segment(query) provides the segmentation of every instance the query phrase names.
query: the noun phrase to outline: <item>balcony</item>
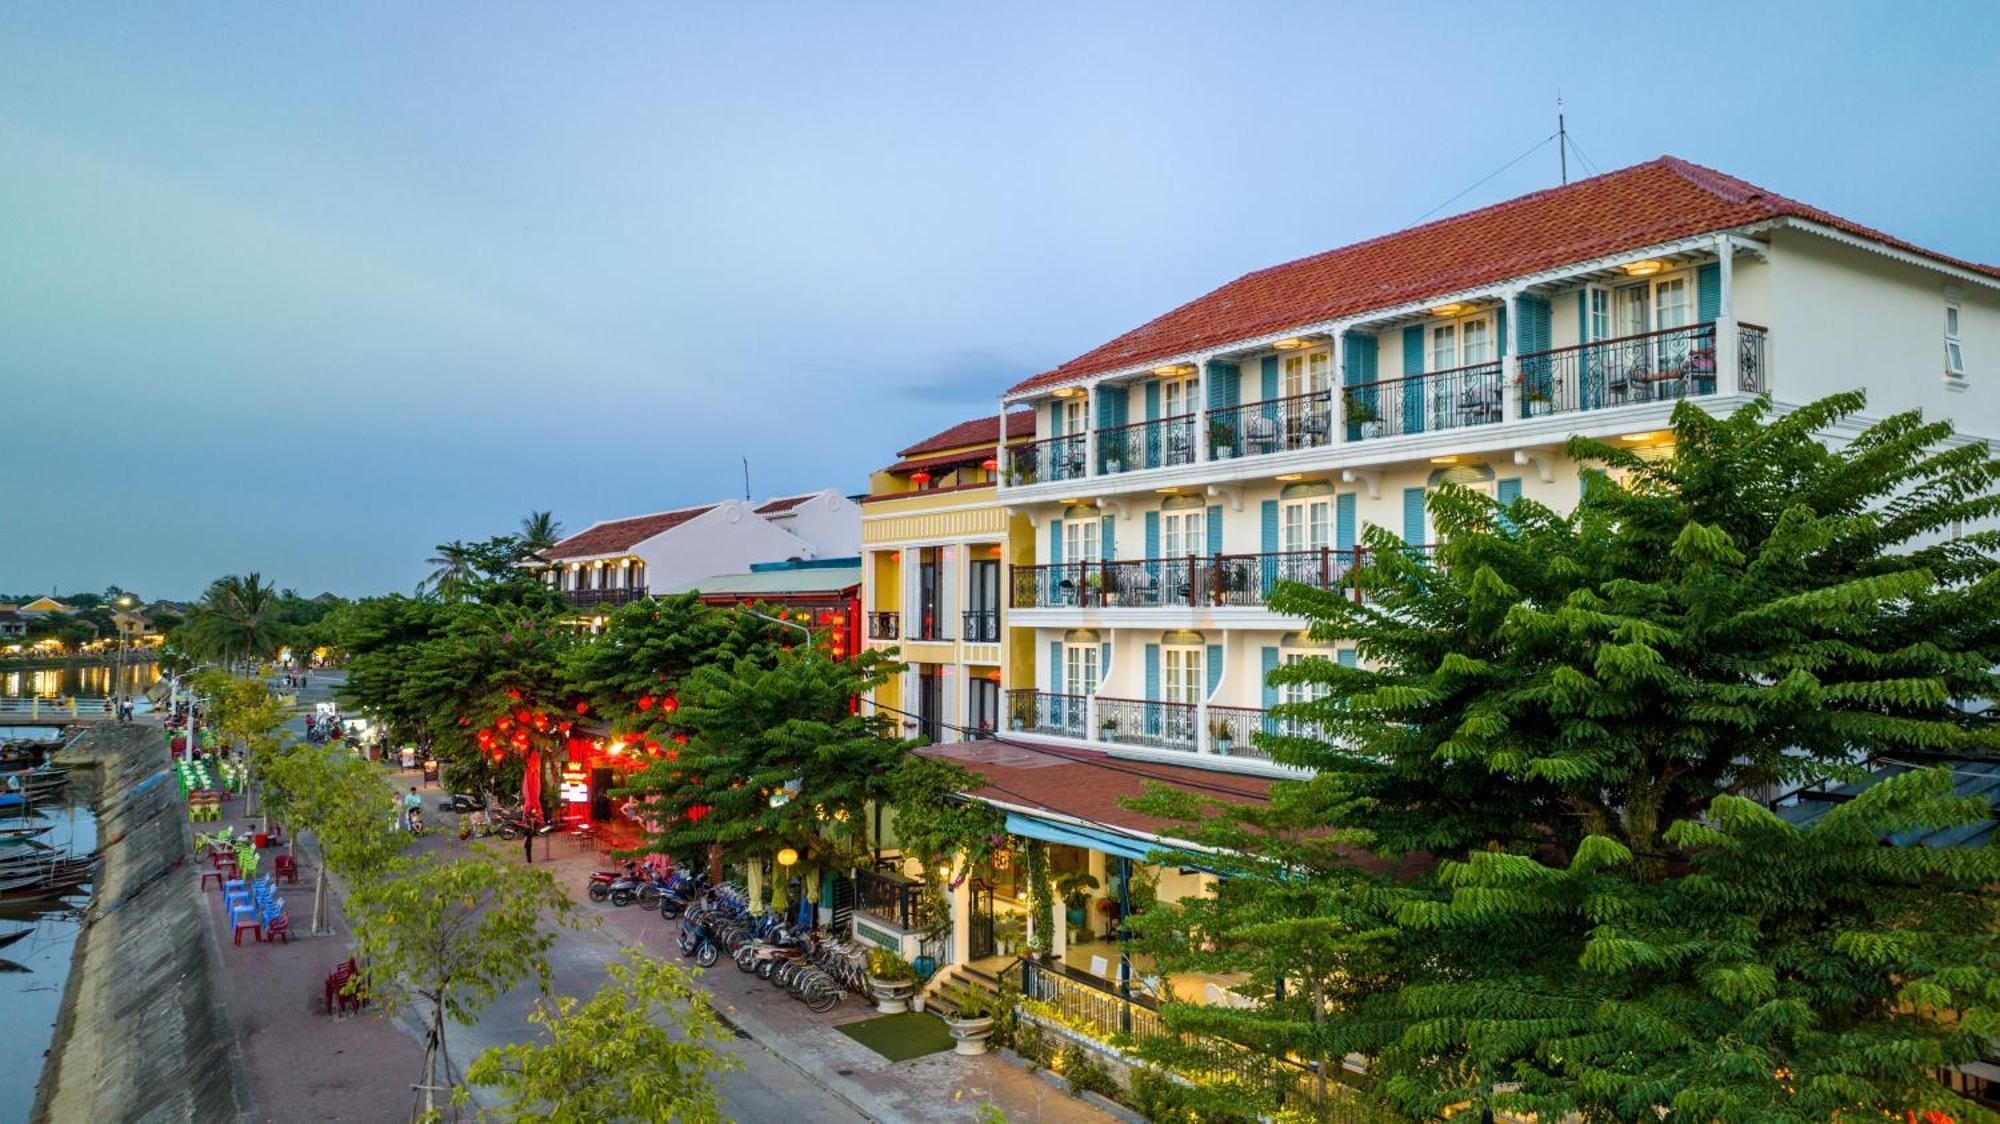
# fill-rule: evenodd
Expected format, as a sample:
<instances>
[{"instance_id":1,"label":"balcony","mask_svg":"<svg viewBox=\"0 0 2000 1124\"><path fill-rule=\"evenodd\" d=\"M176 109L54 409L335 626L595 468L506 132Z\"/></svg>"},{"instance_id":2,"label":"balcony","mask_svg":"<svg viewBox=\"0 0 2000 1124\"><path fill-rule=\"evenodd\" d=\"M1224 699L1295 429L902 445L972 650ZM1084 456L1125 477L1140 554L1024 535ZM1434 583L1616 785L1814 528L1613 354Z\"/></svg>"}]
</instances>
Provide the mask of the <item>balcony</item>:
<instances>
[{"instance_id":1,"label":"balcony","mask_svg":"<svg viewBox=\"0 0 2000 1124\"><path fill-rule=\"evenodd\" d=\"M1594 343L1525 354L1520 357L1522 415L1535 417L1717 394L1722 388L1717 365L1716 323L1706 322L1690 326L1649 332ZM1738 327L1736 392L1761 393L1764 388L1764 327L1744 323Z\"/></svg>"},{"instance_id":2,"label":"balcony","mask_svg":"<svg viewBox=\"0 0 2000 1124\"><path fill-rule=\"evenodd\" d=\"M561 591L561 595L569 605L577 607L613 607L645 599L648 595L648 587L642 585L620 588L598 589L574 589Z\"/></svg>"},{"instance_id":3,"label":"balcony","mask_svg":"<svg viewBox=\"0 0 2000 1124\"><path fill-rule=\"evenodd\" d=\"M1276 718L1263 709L1198 704L1187 702L1060 694L1027 689L1009 691L1009 723L1011 730L1115 746L1126 746L1270 762L1272 757L1254 741L1257 734L1320 737L1317 725Z\"/></svg>"},{"instance_id":4,"label":"balcony","mask_svg":"<svg viewBox=\"0 0 2000 1124\"><path fill-rule=\"evenodd\" d=\"M1062 608L1258 607L1281 582L1298 582L1322 589L1349 588L1352 570L1362 553L1361 548L1346 551L1322 548L1312 550L1099 562L1065 563L1013 567L1010 606L1017 609Z\"/></svg>"},{"instance_id":5,"label":"balcony","mask_svg":"<svg viewBox=\"0 0 2000 1124\"><path fill-rule=\"evenodd\" d=\"M872 640L897 640L900 634L900 613L892 611L878 611L869 613L867 618L868 638Z\"/></svg>"},{"instance_id":6,"label":"balcony","mask_svg":"<svg viewBox=\"0 0 2000 1124\"><path fill-rule=\"evenodd\" d=\"M1081 479L1088 475L1087 436L1079 433L1047 438L1016 447L1009 451L1007 483L1014 486Z\"/></svg>"},{"instance_id":7,"label":"balcony","mask_svg":"<svg viewBox=\"0 0 2000 1124\"><path fill-rule=\"evenodd\" d=\"M968 643L998 643L1000 635L999 611L995 609L973 609L964 611L962 620L963 628L963 639Z\"/></svg>"},{"instance_id":8,"label":"balcony","mask_svg":"<svg viewBox=\"0 0 2000 1124\"><path fill-rule=\"evenodd\" d=\"M1319 391L1290 397L1218 408L1210 411L1207 437L1212 461L1330 445L1332 438L1332 392Z\"/></svg>"},{"instance_id":9,"label":"balcony","mask_svg":"<svg viewBox=\"0 0 2000 1124\"><path fill-rule=\"evenodd\" d=\"M1501 364L1492 362L1351 386L1343 395L1350 440L1400 436L1498 423L1503 419L1503 402Z\"/></svg>"},{"instance_id":10,"label":"balcony","mask_svg":"<svg viewBox=\"0 0 2000 1124\"><path fill-rule=\"evenodd\" d=\"M1101 474L1114 474L1129 471L1195 463L1197 456L1194 414L1183 415L1101 429L1097 433L1097 471Z\"/></svg>"},{"instance_id":11,"label":"balcony","mask_svg":"<svg viewBox=\"0 0 2000 1124\"><path fill-rule=\"evenodd\" d=\"M880 871L855 868L856 910L907 932L929 928L929 913L920 882L891 871Z\"/></svg>"},{"instance_id":12,"label":"balcony","mask_svg":"<svg viewBox=\"0 0 2000 1124\"><path fill-rule=\"evenodd\" d=\"M934 607L923 607L907 621L909 628L904 637L906 640L932 642L945 641L952 639L944 625L947 618Z\"/></svg>"}]
</instances>

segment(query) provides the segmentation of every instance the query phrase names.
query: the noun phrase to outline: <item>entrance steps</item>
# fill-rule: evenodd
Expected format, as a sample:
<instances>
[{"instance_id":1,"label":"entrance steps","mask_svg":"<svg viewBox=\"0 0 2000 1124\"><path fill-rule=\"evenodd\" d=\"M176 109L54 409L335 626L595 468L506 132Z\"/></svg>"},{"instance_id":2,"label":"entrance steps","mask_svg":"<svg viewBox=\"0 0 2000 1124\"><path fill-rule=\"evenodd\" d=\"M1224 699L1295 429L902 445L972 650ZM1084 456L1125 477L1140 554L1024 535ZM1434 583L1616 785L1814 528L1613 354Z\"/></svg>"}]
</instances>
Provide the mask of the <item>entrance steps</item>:
<instances>
[{"instance_id":1,"label":"entrance steps","mask_svg":"<svg viewBox=\"0 0 2000 1124\"><path fill-rule=\"evenodd\" d=\"M999 981L997 976L973 965L954 964L947 966L931 978L924 990L926 1008L948 1017L956 1014L957 1006L950 998L949 991L960 985L970 986L997 1000Z\"/></svg>"}]
</instances>

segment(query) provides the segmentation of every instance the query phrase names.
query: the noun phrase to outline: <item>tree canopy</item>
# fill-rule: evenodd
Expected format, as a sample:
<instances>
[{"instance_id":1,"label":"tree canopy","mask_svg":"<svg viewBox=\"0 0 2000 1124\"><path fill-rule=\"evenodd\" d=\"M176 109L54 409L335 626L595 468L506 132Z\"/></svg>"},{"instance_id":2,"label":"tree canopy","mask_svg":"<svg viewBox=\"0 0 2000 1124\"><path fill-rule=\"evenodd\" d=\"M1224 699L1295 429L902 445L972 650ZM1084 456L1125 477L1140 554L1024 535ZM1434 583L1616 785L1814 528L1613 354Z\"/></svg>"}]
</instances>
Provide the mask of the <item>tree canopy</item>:
<instances>
[{"instance_id":1,"label":"tree canopy","mask_svg":"<svg viewBox=\"0 0 2000 1124\"><path fill-rule=\"evenodd\" d=\"M1279 782L1266 825L1219 819L1193 831L1226 836L1285 875L1231 883L1216 902L1166 908L1165 920L1192 932L1184 948L1162 940L1164 960L1303 977L1267 964L1261 938L1320 943L1310 969L1330 991L1323 1002L1270 1009L1275 1026L1237 1020L1234 1037L1309 1041L1315 1053L1369 1055L1382 1090L1405 1112L1429 1115L1466 1102L1589 1119L1786 1120L1964 1106L1931 1077L1935 1068L1976 1059L2000 1027L2000 940L1991 885L2000 880L2000 851L1885 846L1883 842L1983 820L1985 803L1952 797L1948 756L1994 753L2000 618L1995 532L2000 471L1986 449L1914 414L1890 416L1836 446L1821 441L1864 405L1844 394L1781 416L1763 403L1717 419L1686 403L1675 412L1671 451L1655 460L1611 443L1571 440L1569 457L1596 466L1573 513L1446 486L1429 498L1441 545L1426 553L1372 527L1360 598L1288 585L1271 598L1274 609L1308 618L1314 638L1358 647L1360 668L1314 658L1271 675L1322 697L1277 708L1301 734L1267 739L1277 759L1318 771L1311 781ZM1786 824L1756 799L1892 762L1908 768L1805 829ZM1335 824L1346 849L1301 844ZM1428 872L1398 880L1383 865L1415 861Z\"/></svg>"}]
</instances>

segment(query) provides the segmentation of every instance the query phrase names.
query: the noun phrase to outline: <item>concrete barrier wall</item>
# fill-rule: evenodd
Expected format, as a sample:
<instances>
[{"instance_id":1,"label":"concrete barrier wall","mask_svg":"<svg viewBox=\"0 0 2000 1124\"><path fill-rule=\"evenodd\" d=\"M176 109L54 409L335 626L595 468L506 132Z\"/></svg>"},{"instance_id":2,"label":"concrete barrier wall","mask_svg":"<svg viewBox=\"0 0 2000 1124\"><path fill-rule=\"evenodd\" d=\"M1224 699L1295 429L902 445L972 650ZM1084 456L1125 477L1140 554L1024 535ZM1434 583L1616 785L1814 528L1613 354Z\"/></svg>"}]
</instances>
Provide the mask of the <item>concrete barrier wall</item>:
<instances>
[{"instance_id":1,"label":"concrete barrier wall","mask_svg":"<svg viewBox=\"0 0 2000 1124\"><path fill-rule=\"evenodd\" d=\"M152 724L105 724L88 729L58 755L56 763L99 771L96 810L103 865L77 944L50 1055L37 1090L33 1121L237 1121L251 1118L245 1067L223 1005L219 956L191 857L192 831L169 770L163 730Z\"/></svg>"}]
</instances>

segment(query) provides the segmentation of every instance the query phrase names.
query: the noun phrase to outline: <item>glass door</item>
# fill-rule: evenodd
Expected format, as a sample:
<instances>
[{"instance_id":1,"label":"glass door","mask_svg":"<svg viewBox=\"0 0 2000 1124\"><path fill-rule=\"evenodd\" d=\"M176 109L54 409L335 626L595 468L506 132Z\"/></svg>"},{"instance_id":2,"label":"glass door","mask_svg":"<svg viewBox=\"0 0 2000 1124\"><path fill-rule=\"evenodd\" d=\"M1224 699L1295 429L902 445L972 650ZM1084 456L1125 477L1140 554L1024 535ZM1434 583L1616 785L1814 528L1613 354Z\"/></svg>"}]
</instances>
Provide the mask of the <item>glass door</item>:
<instances>
[{"instance_id":1,"label":"glass door","mask_svg":"<svg viewBox=\"0 0 2000 1124\"><path fill-rule=\"evenodd\" d=\"M1160 708L1163 712L1159 733L1162 740L1174 747L1194 748L1195 742L1195 714L1203 692L1203 648L1197 647L1167 647L1163 649L1163 689L1167 706Z\"/></svg>"}]
</instances>

